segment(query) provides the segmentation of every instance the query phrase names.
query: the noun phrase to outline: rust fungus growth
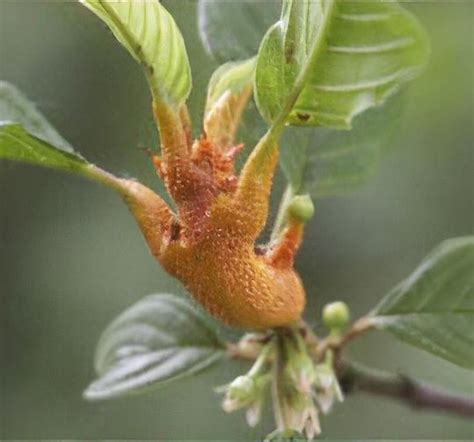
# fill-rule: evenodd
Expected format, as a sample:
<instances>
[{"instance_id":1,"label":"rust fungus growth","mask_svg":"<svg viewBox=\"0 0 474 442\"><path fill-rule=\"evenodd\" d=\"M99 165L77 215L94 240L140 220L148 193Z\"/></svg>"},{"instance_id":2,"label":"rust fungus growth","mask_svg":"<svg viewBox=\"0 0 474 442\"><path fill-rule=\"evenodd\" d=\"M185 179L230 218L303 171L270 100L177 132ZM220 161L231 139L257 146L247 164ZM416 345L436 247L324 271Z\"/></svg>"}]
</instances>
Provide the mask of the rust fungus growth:
<instances>
[{"instance_id":1,"label":"rust fungus growth","mask_svg":"<svg viewBox=\"0 0 474 442\"><path fill-rule=\"evenodd\" d=\"M149 189L134 181L123 180L122 184L127 187L126 202L137 221L152 253L166 270L182 282L191 295L213 315L229 325L252 329L262 329L293 324L299 320L305 303L305 295L301 280L293 268L294 257L302 238L303 224L290 216L286 227L275 243L262 247L254 244L266 222L268 211L268 201L274 172L278 156L278 146L272 135L268 133L254 149L237 177L234 167L234 159L243 146L234 144L234 136L240 115L249 95L248 91L240 96L229 97L225 111L217 109L204 123L204 135L193 142L191 134L191 123L185 108L176 111L154 102L154 112L161 137L161 157L150 155L157 172L164 181L168 192L175 202L177 213L173 212L161 198Z\"/></svg>"}]
</instances>

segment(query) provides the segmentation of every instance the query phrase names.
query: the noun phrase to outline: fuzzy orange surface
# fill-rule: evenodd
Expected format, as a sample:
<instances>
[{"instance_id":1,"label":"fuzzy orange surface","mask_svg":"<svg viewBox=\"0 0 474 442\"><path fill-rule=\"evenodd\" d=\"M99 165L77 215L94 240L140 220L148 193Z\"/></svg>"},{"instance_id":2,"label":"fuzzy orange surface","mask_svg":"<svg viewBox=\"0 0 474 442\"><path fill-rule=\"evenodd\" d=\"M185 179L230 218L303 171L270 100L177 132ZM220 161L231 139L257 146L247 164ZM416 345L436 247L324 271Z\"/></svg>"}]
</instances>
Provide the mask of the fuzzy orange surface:
<instances>
[{"instance_id":1,"label":"fuzzy orange surface","mask_svg":"<svg viewBox=\"0 0 474 442\"><path fill-rule=\"evenodd\" d=\"M173 242L168 245L160 260L165 269L182 281L191 294L213 315L227 324L245 328L260 329L286 325L299 320L304 304L304 292L300 279L291 266L282 266L272 262L271 253L258 254L254 249L254 244L244 232L242 214L234 210L229 210L232 204L227 198L221 198L216 205L212 207L210 215L198 240L188 243Z\"/></svg>"},{"instance_id":2,"label":"fuzzy orange surface","mask_svg":"<svg viewBox=\"0 0 474 442\"><path fill-rule=\"evenodd\" d=\"M299 320L305 304L305 293L300 279L293 267L293 259L302 237L303 225L292 219L275 244L263 248L255 247L255 241L266 223L270 189L278 155L277 143L270 137L264 138L251 154L238 177L234 175L234 158L239 146L215 146L206 135L192 144L190 136L187 115L176 116L163 109L154 109L159 118L163 158L154 157L153 161L177 207L177 214L173 213L162 199L149 189L136 182L123 181L128 188L126 200L143 233L151 251L167 272L181 281L189 292L209 313L229 325L250 329L264 329L293 324Z\"/></svg>"}]
</instances>

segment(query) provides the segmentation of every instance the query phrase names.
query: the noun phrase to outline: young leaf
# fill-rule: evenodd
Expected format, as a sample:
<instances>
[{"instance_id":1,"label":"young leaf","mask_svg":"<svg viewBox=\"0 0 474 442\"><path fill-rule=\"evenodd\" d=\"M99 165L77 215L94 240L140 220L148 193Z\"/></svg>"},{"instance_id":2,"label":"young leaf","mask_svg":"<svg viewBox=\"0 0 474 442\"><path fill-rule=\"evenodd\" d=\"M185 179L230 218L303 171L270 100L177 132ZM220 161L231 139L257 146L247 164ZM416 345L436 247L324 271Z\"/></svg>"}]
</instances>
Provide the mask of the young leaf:
<instances>
[{"instance_id":1,"label":"young leaf","mask_svg":"<svg viewBox=\"0 0 474 442\"><path fill-rule=\"evenodd\" d=\"M0 82L0 159L5 159L24 162L32 164L75 172L81 172L88 164L78 153L74 152L70 144L61 137L58 133L37 110L35 106L14 86L5 82Z\"/></svg>"},{"instance_id":2,"label":"young leaf","mask_svg":"<svg viewBox=\"0 0 474 442\"><path fill-rule=\"evenodd\" d=\"M13 85L4 81L0 81L0 124L6 126L11 123L17 123L24 127L25 130L31 134L66 152L73 153L71 145L57 132L37 109L34 104L30 101Z\"/></svg>"},{"instance_id":3,"label":"young leaf","mask_svg":"<svg viewBox=\"0 0 474 442\"><path fill-rule=\"evenodd\" d=\"M215 146L224 147L228 147L232 144L242 112L251 95L255 62L255 58L239 62L229 62L219 67L212 76L208 88L208 92L204 120L204 129L207 137Z\"/></svg>"},{"instance_id":4,"label":"young leaf","mask_svg":"<svg viewBox=\"0 0 474 442\"><path fill-rule=\"evenodd\" d=\"M83 158L73 153L56 148L50 144L30 134L20 125L12 123L6 123L0 122L0 159L4 159L23 162L46 167L64 170L66 171L80 173L86 168L88 164Z\"/></svg>"},{"instance_id":5,"label":"young leaf","mask_svg":"<svg viewBox=\"0 0 474 442\"><path fill-rule=\"evenodd\" d=\"M275 21L278 17L281 4L281 0L263 0L257 1L253 0L235 1L209 0L199 0L198 7L198 14L199 34L207 52L219 62L224 62L234 60L243 60L254 56L257 52L261 40L266 31Z\"/></svg>"},{"instance_id":6,"label":"young leaf","mask_svg":"<svg viewBox=\"0 0 474 442\"><path fill-rule=\"evenodd\" d=\"M185 300L169 294L160 294L146 297L124 312L109 325L100 339L96 352L95 367L99 377L85 391L84 396L90 400L100 400L162 386L170 382L196 373L210 366L224 355L224 346L202 316Z\"/></svg>"},{"instance_id":7,"label":"young leaf","mask_svg":"<svg viewBox=\"0 0 474 442\"><path fill-rule=\"evenodd\" d=\"M428 48L427 40L421 27L414 17L394 1L386 2L381 0L356 2L337 0L304 1L285 0L281 19L270 28L263 40L258 53L256 72L255 95L260 112L269 122L280 126L284 123L347 129L351 127L352 119L358 114L371 107L382 103L404 83L416 76L426 63Z\"/></svg>"},{"instance_id":8,"label":"young leaf","mask_svg":"<svg viewBox=\"0 0 474 442\"><path fill-rule=\"evenodd\" d=\"M173 18L158 0L140 0L128 1L106 0L80 0L82 4L96 14L111 30L119 42L127 49L134 59L143 66L151 89L155 99L168 105L178 108L187 98L191 89L191 76L190 67L184 43L182 36Z\"/></svg>"},{"instance_id":9,"label":"young leaf","mask_svg":"<svg viewBox=\"0 0 474 442\"><path fill-rule=\"evenodd\" d=\"M123 195L127 195L130 191L126 180L121 180L91 164L72 148L38 111L34 105L14 86L5 82L0 82L0 159L22 162L44 167L52 168L79 174L102 184L117 191Z\"/></svg>"},{"instance_id":10,"label":"young leaf","mask_svg":"<svg viewBox=\"0 0 474 442\"><path fill-rule=\"evenodd\" d=\"M412 275L398 285L385 297L372 314L371 321L377 328L387 330L402 340L463 367L474 369L474 236L467 236L448 240L440 244L419 266Z\"/></svg>"},{"instance_id":11,"label":"young leaf","mask_svg":"<svg viewBox=\"0 0 474 442\"><path fill-rule=\"evenodd\" d=\"M391 136L399 125L402 101L401 96L389 99L383 106L371 109L358 116L354 119L352 131L348 131L326 128L291 128L284 133L281 148L280 164L287 178L295 193L309 193L313 198L317 198L330 196L354 189L354 187L365 182L372 173L379 160L383 150L389 145Z\"/></svg>"}]
</instances>

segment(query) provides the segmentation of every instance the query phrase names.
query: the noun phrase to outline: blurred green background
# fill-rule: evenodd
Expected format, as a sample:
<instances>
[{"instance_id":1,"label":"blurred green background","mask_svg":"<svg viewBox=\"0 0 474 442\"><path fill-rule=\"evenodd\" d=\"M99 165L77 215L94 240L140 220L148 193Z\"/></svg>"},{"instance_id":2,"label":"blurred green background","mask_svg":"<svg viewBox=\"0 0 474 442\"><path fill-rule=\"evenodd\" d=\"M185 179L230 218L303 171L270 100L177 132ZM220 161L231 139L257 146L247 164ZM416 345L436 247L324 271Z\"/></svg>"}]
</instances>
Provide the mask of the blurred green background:
<instances>
[{"instance_id":1,"label":"blurred green background","mask_svg":"<svg viewBox=\"0 0 474 442\"><path fill-rule=\"evenodd\" d=\"M269 415L258 429L247 429L242 414L225 415L212 388L229 380L242 368L226 363L203 374L147 395L100 403L83 402L81 392L94 377L92 361L95 344L103 328L120 312L145 295L155 292L183 292L181 285L166 275L153 260L126 208L113 193L76 177L3 161L0 172L0 438L41 438L240 439L257 438L273 428ZM317 326L322 304L339 298L349 303L355 316L365 313L398 281L407 275L430 249L445 238L472 233L474 222L473 79L474 5L470 2L421 2L407 4L426 26L432 42L432 60L424 76L409 87L401 126L375 176L364 186L345 196L317 201L317 215L311 223L297 264L308 292L307 320ZM32 98L63 135L87 158L114 172L134 176L155 188L159 185L142 149L157 142L149 109L149 96L139 68L92 14L76 3L32 1L0 2L0 78L11 81ZM445 415L413 411L391 401L360 394L349 398L322 422L325 438L470 439L474 436L473 422ZM385 369L403 372L466 394L474 394L474 377L468 372L377 333L352 345L348 351L355 359ZM197 35L194 0L164 1L177 19L186 40L194 75L194 89L190 104L197 136L207 80L215 65L204 53ZM274 191L281 191L281 176Z\"/></svg>"}]
</instances>

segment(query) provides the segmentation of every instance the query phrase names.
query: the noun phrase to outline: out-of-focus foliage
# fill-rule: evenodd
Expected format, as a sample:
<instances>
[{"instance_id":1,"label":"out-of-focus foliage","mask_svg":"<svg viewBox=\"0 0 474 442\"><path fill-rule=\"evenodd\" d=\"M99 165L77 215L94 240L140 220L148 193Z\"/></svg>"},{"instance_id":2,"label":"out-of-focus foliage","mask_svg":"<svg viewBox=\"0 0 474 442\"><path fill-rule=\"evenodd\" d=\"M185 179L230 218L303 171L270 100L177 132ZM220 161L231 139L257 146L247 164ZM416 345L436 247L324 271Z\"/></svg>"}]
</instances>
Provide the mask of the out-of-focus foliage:
<instances>
[{"instance_id":1,"label":"out-of-focus foliage","mask_svg":"<svg viewBox=\"0 0 474 442\"><path fill-rule=\"evenodd\" d=\"M198 19L200 36L208 53L219 62L242 60L252 57L257 53L262 38L267 30L279 18L281 6L281 0L264 0L256 1L252 0L234 1L210 0L198 0Z\"/></svg>"},{"instance_id":2,"label":"out-of-focus foliage","mask_svg":"<svg viewBox=\"0 0 474 442\"><path fill-rule=\"evenodd\" d=\"M394 132L399 128L401 105L404 97L395 97L388 100L384 106L368 110L354 119L353 128L349 131L325 128L289 128L282 144L280 162L285 175L295 192L306 192L316 198L330 196L353 190L355 186L362 184L372 177L381 158L383 153L391 143Z\"/></svg>"}]
</instances>

